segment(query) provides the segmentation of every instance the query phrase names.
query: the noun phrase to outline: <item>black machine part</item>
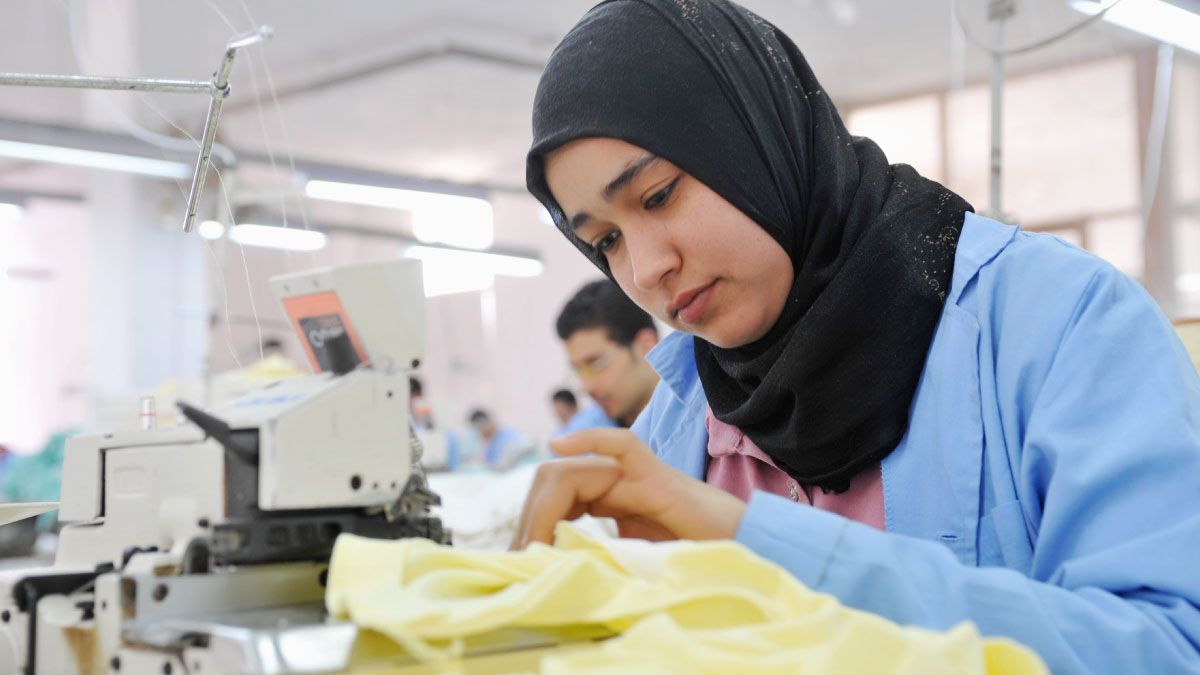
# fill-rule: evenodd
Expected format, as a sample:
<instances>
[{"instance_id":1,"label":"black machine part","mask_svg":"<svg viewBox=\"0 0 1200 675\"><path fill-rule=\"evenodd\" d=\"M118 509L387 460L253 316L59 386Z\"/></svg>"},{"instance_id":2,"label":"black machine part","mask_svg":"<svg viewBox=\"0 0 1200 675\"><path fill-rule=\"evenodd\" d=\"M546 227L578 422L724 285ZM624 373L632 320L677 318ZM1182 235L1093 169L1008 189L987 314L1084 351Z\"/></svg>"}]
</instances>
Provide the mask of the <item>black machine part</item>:
<instances>
[{"instance_id":1,"label":"black machine part","mask_svg":"<svg viewBox=\"0 0 1200 675\"><path fill-rule=\"evenodd\" d=\"M98 575L112 568L101 566L95 572L71 573L28 577L18 582L12 589L17 611L28 614L27 656L24 675L33 675L37 672L36 663L36 652L38 619L37 614L38 601L43 597L50 595L69 595L78 591L92 583Z\"/></svg>"},{"instance_id":2,"label":"black machine part","mask_svg":"<svg viewBox=\"0 0 1200 675\"><path fill-rule=\"evenodd\" d=\"M429 515L429 507L440 503L438 496L427 489L419 463L419 448L413 447L396 449L413 453L413 471L400 497L392 508L369 512L361 508L272 511L260 509L257 502L259 479L259 435L256 429L235 430L219 418L182 402L178 404L185 416L223 446L225 455L226 517L214 524L207 544L196 551L199 567L229 565L328 560L337 536L343 532L381 539L421 537L442 543L450 542L439 519ZM409 443L420 443L411 433Z\"/></svg>"}]
</instances>

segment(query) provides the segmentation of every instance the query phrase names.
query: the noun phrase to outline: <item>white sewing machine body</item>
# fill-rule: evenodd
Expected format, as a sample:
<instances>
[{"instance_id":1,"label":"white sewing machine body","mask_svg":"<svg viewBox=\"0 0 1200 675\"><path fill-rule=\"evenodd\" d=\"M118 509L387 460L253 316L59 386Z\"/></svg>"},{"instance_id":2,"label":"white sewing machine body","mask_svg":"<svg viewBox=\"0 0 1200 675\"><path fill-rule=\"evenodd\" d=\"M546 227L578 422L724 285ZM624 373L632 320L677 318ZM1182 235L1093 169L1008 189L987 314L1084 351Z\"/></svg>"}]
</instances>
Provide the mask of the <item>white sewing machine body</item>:
<instances>
[{"instance_id":1,"label":"white sewing machine body","mask_svg":"<svg viewBox=\"0 0 1200 675\"><path fill-rule=\"evenodd\" d=\"M0 672L29 675L106 673L260 673L327 672L343 666L356 636L352 625L322 624L323 575L334 540L342 531L383 538L419 536L446 541L440 522L428 512L439 499L427 490L419 462L420 447L410 429L408 372L424 357L424 312L419 261L398 260L273 278L271 284L300 335L317 374L278 381L209 413L181 405L191 424L170 428L72 437L66 447L59 518L64 524L54 566L0 574Z\"/></svg>"}]
</instances>

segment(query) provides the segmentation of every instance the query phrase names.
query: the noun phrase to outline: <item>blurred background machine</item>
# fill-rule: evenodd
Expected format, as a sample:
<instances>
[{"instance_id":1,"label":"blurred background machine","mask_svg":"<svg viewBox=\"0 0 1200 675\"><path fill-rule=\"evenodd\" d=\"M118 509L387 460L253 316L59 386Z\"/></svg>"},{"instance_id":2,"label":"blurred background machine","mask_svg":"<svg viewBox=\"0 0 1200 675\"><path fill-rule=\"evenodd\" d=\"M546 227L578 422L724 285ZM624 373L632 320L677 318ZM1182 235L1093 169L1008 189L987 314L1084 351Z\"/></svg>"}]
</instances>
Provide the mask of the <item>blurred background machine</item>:
<instances>
[{"instance_id":1,"label":"blurred background machine","mask_svg":"<svg viewBox=\"0 0 1200 675\"><path fill-rule=\"evenodd\" d=\"M176 427L71 437L65 453L60 520L65 522L53 567L5 572L0 578L0 672L30 675L77 673L278 673L325 672L345 668L357 636L353 624L324 624L323 585L333 540L342 532L389 539L418 536L445 543L449 537L428 510L440 500L427 488L420 462L421 448L410 422L408 373L424 358L425 336L421 264L414 260L396 260L275 277L270 282L306 351L316 374L281 380L209 412L180 404L188 422Z\"/></svg>"}]
</instances>

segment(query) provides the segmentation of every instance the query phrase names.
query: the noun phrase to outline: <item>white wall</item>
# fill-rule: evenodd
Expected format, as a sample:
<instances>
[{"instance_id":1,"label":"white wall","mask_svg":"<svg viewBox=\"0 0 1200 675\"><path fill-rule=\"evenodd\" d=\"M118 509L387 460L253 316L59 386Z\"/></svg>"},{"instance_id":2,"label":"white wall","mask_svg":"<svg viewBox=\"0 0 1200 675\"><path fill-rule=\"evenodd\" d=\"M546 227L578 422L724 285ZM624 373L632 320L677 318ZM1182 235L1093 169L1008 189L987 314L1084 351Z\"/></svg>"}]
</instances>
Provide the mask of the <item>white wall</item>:
<instances>
[{"instance_id":1,"label":"white wall","mask_svg":"<svg viewBox=\"0 0 1200 675\"><path fill-rule=\"evenodd\" d=\"M35 198L27 203L22 219L0 230L0 442L24 453L39 450L52 430L83 423L86 408L89 334L88 320L90 300L85 290L90 272L90 229L87 211L83 203Z\"/></svg>"},{"instance_id":2,"label":"white wall","mask_svg":"<svg viewBox=\"0 0 1200 675\"><path fill-rule=\"evenodd\" d=\"M208 339L203 245L197 235L185 236L177 230L184 210L180 198L159 200L176 188L122 175L93 175L86 202L32 197L20 221L0 231L0 377L0 441L23 451L37 451L52 432L68 427L91 429L131 428L137 425L137 396L149 393L167 377L198 377L203 372Z\"/></svg>"},{"instance_id":3,"label":"white wall","mask_svg":"<svg viewBox=\"0 0 1200 675\"><path fill-rule=\"evenodd\" d=\"M571 373L564 350L553 326L563 305L584 283L602 277L601 272L579 253L556 228L541 221L538 216L541 207L531 196L503 195L493 199L498 225L497 234L516 244L538 250L545 264L544 275L535 279L499 278L496 287L499 352L501 356L496 365L497 398L491 403L500 418L543 439L547 438L556 424L552 416L549 398L554 389L571 384Z\"/></svg>"}]
</instances>

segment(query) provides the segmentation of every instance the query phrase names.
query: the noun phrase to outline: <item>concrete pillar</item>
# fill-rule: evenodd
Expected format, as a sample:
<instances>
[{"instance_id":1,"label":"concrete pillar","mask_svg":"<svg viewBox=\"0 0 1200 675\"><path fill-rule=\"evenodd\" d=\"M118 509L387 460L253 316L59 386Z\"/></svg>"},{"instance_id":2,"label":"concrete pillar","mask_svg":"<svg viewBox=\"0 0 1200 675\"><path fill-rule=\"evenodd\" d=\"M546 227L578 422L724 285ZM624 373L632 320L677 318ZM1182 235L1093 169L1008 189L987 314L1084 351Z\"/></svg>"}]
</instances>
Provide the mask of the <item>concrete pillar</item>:
<instances>
[{"instance_id":1,"label":"concrete pillar","mask_svg":"<svg viewBox=\"0 0 1200 675\"><path fill-rule=\"evenodd\" d=\"M204 241L195 233L185 235L179 228L186 206L186 190L169 181L109 171L90 171L86 199L91 219L89 354L89 387L96 413L88 426L125 428L137 420L136 396L150 392L165 379L199 377L203 372L207 347L207 289ZM82 3L85 44L91 53L104 53L94 66L114 75L138 75L138 13L135 0L113 0L105 3ZM98 97L105 97L132 118L143 117L139 95L131 92L88 92L85 96L85 116L94 126L111 127L111 110ZM200 111L208 104L202 95L194 102ZM128 405L128 418L120 412Z\"/></svg>"},{"instance_id":2,"label":"concrete pillar","mask_svg":"<svg viewBox=\"0 0 1200 675\"><path fill-rule=\"evenodd\" d=\"M1162 130L1161 147L1153 143L1158 139L1150 137L1153 113L1166 114L1154 109L1155 85L1159 72L1170 73L1170 64L1159 61L1171 58L1171 51L1157 51L1138 54L1136 64L1138 115L1138 132L1141 176L1144 180L1148 173L1147 158L1154 164L1149 167L1150 174L1157 177L1147 185L1143 185L1144 243L1144 263L1143 284L1168 316L1174 318L1177 313L1178 299L1174 250L1171 141L1169 124ZM1147 187L1152 187L1152 193L1147 192Z\"/></svg>"}]
</instances>

